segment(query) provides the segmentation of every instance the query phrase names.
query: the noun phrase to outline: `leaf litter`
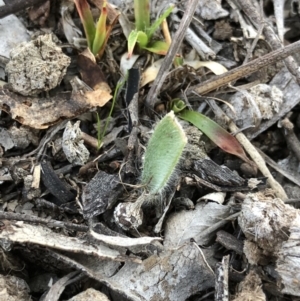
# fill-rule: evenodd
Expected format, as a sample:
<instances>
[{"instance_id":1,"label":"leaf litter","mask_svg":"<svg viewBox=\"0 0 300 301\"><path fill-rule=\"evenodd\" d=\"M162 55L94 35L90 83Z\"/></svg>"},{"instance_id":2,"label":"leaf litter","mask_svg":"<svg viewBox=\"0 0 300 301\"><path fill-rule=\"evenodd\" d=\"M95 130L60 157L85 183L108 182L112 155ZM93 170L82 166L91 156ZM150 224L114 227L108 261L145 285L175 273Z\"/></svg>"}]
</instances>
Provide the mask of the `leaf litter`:
<instances>
[{"instance_id":1,"label":"leaf litter","mask_svg":"<svg viewBox=\"0 0 300 301\"><path fill-rule=\"evenodd\" d=\"M22 26L23 37L5 33L1 53L0 76L6 85L0 87L0 216L2 223L0 232L1 284L5 300L40 300L45 293L45 300L86 300L90 294L112 300L269 300L293 300L299 296L299 208L300 191L296 177L299 169L298 112L300 75L298 68L299 33L295 29L295 8L274 0L262 4L257 0L228 1L172 1L173 9L169 14L169 0L149 1L151 25L161 16L168 16L146 44L129 48L133 53L129 60L127 40L134 28L134 0L90 1L91 15L96 22L103 10L107 15L104 45L94 56L89 49L73 0L54 1L31 0L32 7L28 10L13 5L0 6L1 26L8 32L8 18L14 18L14 28ZM150 189L160 173L170 175L162 183L158 193ZM155 133L156 125L171 114L175 124L167 123L164 130ZM193 116L192 124L176 118L188 113ZM176 134L179 128L184 141L180 150L175 147L181 145ZM180 31L184 24L183 20L192 20L185 32ZM171 51L162 50L153 41L159 41ZM182 34L183 42L179 43L175 34ZM176 164L165 164L175 156ZM46 286L41 283L42 275L48 281ZM277 24L265 20L274 16ZM155 147L149 147L154 136L156 140Z\"/></svg>"}]
</instances>

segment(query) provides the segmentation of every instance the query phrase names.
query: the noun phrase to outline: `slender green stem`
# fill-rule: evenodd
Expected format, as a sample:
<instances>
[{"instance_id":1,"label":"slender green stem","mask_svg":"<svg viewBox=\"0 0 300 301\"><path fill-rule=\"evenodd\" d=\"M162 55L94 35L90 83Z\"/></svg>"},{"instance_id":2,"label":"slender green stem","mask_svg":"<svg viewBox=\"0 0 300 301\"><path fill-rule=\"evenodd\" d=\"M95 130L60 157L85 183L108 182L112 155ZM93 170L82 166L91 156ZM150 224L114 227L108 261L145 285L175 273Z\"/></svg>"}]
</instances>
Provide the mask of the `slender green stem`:
<instances>
[{"instance_id":1,"label":"slender green stem","mask_svg":"<svg viewBox=\"0 0 300 301\"><path fill-rule=\"evenodd\" d=\"M97 120L97 150L99 150L101 146L101 122L100 117L98 112L96 112Z\"/></svg>"},{"instance_id":2,"label":"slender green stem","mask_svg":"<svg viewBox=\"0 0 300 301\"><path fill-rule=\"evenodd\" d=\"M116 101L118 94L119 91L122 86L123 86L127 79L127 77L126 77L119 81L114 92L114 94L110 111L105 123L105 125L103 131L102 131L100 136L99 134L99 128L97 129L98 131L98 146L100 149L104 136L105 136L108 125L109 122L112 115L113 110L115 106Z\"/></svg>"}]
</instances>

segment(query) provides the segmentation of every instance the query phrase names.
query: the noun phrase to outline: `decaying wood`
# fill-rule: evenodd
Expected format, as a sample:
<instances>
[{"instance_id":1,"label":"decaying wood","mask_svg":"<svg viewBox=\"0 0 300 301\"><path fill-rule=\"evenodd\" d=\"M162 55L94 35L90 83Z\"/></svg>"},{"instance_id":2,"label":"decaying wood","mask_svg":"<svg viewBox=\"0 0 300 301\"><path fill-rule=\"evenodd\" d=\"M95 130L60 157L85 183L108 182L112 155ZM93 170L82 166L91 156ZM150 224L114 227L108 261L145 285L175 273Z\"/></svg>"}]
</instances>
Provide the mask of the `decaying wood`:
<instances>
[{"instance_id":1,"label":"decaying wood","mask_svg":"<svg viewBox=\"0 0 300 301\"><path fill-rule=\"evenodd\" d=\"M281 292L290 294L300 296L300 286L294 284L299 282L300 256L299 257L300 225L300 211L288 205L283 203L280 199L276 199L269 195L259 193L255 194L249 194L242 204L242 209L241 214L238 219L241 228L250 244L244 244L248 246L248 251L244 253L251 261L262 262L270 261L276 264L276 270L278 273L277 280L283 285L278 287Z\"/></svg>"},{"instance_id":2,"label":"decaying wood","mask_svg":"<svg viewBox=\"0 0 300 301\"><path fill-rule=\"evenodd\" d=\"M215 301L228 301L229 299L229 276L228 278L229 270L229 262L230 256L228 255L223 257L222 262L221 262L216 265L216 270L215 291Z\"/></svg>"},{"instance_id":3,"label":"decaying wood","mask_svg":"<svg viewBox=\"0 0 300 301\"><path fill-rule=\"evenodd\" d=\"M72 223L49 219L42 218L25 214L21 214L9 212L4 212L0 211L0 220L7 220L22 221L35 224L40 224L45 225L51 228L62 228L71 231L75 231L86 232L88 231L88 227L84 225L80 225Z\"/></svg>"},{"instance_id":4,"label":"decaying wood","mask_svg":"<svg viewBox=\"0 0 300 301\"><path fill-rule=\"evenodd\" d=\"M249 272L249 273L241 284L239 289L239 293L237 295L233 300L234 301L266 301L266 297L261 287L262 283L261 279L257 273L253 270Z\"/></svg>"},{"instance_id":5,"label":"decaying wood","mask_svg":"<svg viewBox=\"0 0 300 301\"><path fill-rule=\"evenodd\" d=\"M119 261L125 261L130 258L124 257L119 251L111 249L102 243L98 242L97 245L93 245L87 244L84 239L75 238L56 233L43 226L35 226L28 224L20 222L9 222L5 222L5 226L0 234L0 239L7 239L11 244L16 243L23 244L28 243L34 245L42 246L47 248L51 248L63 251L67 251L76 253L80 253L94 256L99 258L97 259L107 259Z\"/></svg>"}]
</instances>

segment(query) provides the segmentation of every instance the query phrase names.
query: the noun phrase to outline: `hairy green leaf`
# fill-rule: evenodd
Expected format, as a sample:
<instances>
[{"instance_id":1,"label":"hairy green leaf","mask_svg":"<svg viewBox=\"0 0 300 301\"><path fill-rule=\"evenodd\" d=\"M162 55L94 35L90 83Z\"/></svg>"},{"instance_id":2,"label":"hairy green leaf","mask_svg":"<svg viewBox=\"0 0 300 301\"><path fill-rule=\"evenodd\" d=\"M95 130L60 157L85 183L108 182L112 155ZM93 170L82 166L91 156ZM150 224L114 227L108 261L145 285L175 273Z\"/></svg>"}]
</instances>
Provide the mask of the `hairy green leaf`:
<instances>
[{"instance_id":1,"label":"hairy green leaf","mask_svg":"<svg viewBox=\"0 0 300 301\"><path fill-rule=\"evenodd\" d=\"M181 126L178 122L172 110L157 124L146 148L142 177L142 183L146 185L151 194L160 193L165 189L170 179L181 156L183 150L187 142L187 138Z\"/></svg>"}]
</instances>

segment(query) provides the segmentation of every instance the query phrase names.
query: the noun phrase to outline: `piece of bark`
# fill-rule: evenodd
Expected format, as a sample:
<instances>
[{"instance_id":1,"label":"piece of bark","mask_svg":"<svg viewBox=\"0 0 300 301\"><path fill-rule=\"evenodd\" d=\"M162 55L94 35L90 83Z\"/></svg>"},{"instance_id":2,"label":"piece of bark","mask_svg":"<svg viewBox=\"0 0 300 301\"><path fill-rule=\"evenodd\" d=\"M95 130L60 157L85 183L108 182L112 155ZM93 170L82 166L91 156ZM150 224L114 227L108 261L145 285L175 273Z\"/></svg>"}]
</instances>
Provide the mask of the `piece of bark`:
<instances>
[{"instance_id":1,"label":"piece of bark","mask_svg":"<svg viewBox=\"0 0 300 301\"><path fill-rule=\"evenodd\" d=\"M235 251L237 254L242 255L243 253L243 242L239 240L234 236L228 233L223 230L221 230L217 232L217 234L216 241L218 242L226 248L226 249Z\"/></svg>"},{"instance_id":2,"label":"piece of bark","mask_svg":"<svg viewBox=\"0 0 300 301\"><path fill-rule=\"evenodd\" d=\"M103 171L99 171L95 176L86 186L83 192L82 197L83 213L85 220L101 214L112 207L116 202L119 196L122 191L122 186L119 182L121 181L117 175L110 175Z\"/></svg>"},{"instance_id":3,"label":"piece of bark","mask_svg":"<svg viewBox=\"0 0 300 301\"><path fill-rule=\"evenodd\" d=\"M228 281L229 265L229 255L223 257L222 262L218 263L216 266L215 290L215 301L228 301L229 299L229 285Z\"/></svg>"},{"instance_id":4,"label":"piece of bark","mask_svg":"<svg viewBox=\"0 0 300 301\"><path fill-rule=\"evenodd\" d=\"M237 173L235 173L225 166L220 166L208 157L195 161L192 168L193 173L195 174L194 177L199 184L206 186L217 191L248 191L260 187L264 186L266 183L266 178L254 179L244 179L240 177Z\"/></svg>"},{"instance_id":5,"label":"piece of bark","mask_svg":"<svg viewBox=\"0 0 300 301\"><path fill-rule=\"evenodd\" d=\"M75 194L71 192L69 187L57 176L50 163L46 161L42 161L41 163L42 173L42 180L45 186L47 187L51 194L55 196L60 204L62 204L70 201L74 199L75 198Z\"/></svg>"}]
</instances>

